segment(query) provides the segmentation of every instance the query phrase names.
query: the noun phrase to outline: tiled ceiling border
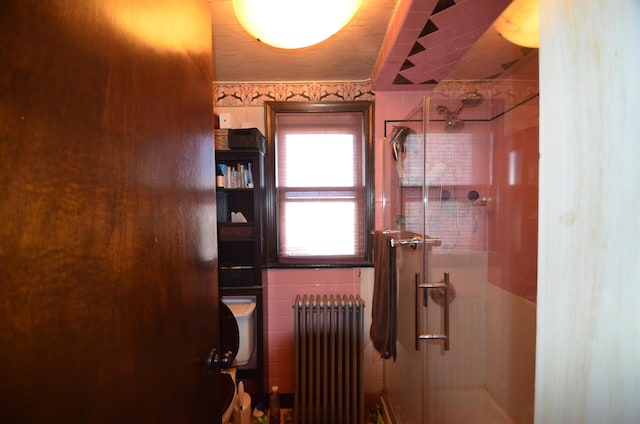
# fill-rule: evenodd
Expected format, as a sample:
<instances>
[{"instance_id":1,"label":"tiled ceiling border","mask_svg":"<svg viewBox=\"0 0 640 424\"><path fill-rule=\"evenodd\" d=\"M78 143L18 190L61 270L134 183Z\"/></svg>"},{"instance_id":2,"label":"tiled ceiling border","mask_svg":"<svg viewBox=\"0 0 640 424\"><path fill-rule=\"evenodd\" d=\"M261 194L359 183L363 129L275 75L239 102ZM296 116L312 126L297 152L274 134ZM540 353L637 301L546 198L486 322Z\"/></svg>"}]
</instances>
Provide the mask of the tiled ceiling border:
<instances>
[{"instance_id":1,"label":"tiled ceiling border","mask_svg":"<svg viewBox=\"0 0 640 424\"><path fill-rule=\"evenodd\" d=\"M374 85L376 90L412 89L431 89L444 79L454 67L491 25L504 8L509 4L509 0L476 1L472 0L414 0L407 10L399 10L391 23L392 45L382 52L387 56L380 62L385 64L374 73ZM481 76L484 78L497 78L496 73ZM499 63L498 65L508 67L508 63Z\"/></svg>"}]
</instances>

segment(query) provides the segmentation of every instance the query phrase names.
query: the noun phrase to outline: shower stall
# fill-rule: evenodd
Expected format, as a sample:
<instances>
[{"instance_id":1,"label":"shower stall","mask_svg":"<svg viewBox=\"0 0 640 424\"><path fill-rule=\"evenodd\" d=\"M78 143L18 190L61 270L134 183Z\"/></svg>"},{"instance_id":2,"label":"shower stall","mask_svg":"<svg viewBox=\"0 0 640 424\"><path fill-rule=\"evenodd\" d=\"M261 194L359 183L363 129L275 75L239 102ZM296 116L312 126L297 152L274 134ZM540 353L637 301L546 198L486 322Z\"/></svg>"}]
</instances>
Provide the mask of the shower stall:
<instances>
[{"instance_id":1,"label":"shower stall","mask_svg":"<svg viewBox=\"0 0 640 424\"><path fill-rule=\"evenodd\" d=\"M533 421L535 341L537 218L538 105L537 84L506 88L496 81L456 81L441 84L405 118L385 122L384 195L383 219L386 230L394 233L398 290L396 358L384 360L382 404L388 423L528 423Z\"/></svg>"}]
</instances>

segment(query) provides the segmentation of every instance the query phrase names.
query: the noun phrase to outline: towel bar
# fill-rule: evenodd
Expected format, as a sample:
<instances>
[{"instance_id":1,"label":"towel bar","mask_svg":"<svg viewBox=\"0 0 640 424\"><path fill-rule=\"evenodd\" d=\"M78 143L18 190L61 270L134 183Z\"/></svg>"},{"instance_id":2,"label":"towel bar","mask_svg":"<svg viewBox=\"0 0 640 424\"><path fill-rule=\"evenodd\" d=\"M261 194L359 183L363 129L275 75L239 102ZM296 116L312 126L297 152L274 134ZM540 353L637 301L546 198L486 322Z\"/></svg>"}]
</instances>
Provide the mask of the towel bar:
<instances>
[{"instance_id":1,"label":"towel bar","mask_svg":"<svg viewBox=\"0 0 640 424\"><path fill-rule=\"evenodd\" d=\"M416 235L408 239L401 239L397 240L393 238L390 241L391 247L406 246L406 245L410 246L415 247L420 244L425 244L431 246L441 246L441 238L437 237L430 237L428 236L424 237Z\"/></svg>"},{"instance_id":2,"label":"towel bar","mask_svg":"<svg viewBox=\"0 0 640 424\"><path fill-rule=\"evenodd\" d=\"M395 229L385 229L381 231L384 234L396 234L401 232L401 230ZM371 235L375 235L377 231L375 230L370 231Z\"/></svg>"}]
</instances>

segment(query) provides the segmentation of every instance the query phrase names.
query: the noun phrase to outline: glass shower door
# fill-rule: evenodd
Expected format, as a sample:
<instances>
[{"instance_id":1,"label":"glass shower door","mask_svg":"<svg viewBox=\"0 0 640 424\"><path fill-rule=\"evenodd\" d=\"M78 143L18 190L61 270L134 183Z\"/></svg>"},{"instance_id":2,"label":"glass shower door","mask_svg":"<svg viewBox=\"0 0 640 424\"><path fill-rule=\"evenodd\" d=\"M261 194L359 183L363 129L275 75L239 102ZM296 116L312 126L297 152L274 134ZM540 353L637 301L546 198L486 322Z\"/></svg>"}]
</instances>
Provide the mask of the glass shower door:
<instances>
[{"instance_id":1,"label":"glass shower door","mask_svg":"<svg viewBox=\"0 0 640 424\"><path fill-rule=\"evenodd\" d=\"M485 100L478 89L479 82L454 84L455 89L443 87L424 100L424 199L423 203L424 233L442 238L441 245L424 253L422 268L425 278L423 284L448 282L447 297L443 288L421 293L423 333L449 333L448 346L437 340L419 340L419 349L424 354L423 406L421 423L490 423L501 424L514 422L512 417L518 417L519 422L530 422L524 401L516 400L518 382L511 379L530 365L514 354L521 349L512 345L528 341L511 336L513 329L519 328L520 301L494 284L490 284L489 243L493 228L508 226L509 220L497 220L494 195L496 169L504 167L504 162L496 159L496 146L502 143L502 124L501 117L493 118L489 113L492 99ZM495 261L492 278L500 267ZM502 242L493 237L493 247Z\"/></svg>"},{"instance_id":2,"label":"glass shower door","mask_svg":"<svg viewBox=\"0 0 640 424\"><path fill-rule=\"evenodd\" d=\"M421 103L404 120L393 123L385 151L392 152L385 160L385 179L388 196L385 217L388 227L395 232L394 239L399 243L394 247L398 274L397 323L396 359L387 359L384 364L384 400L393 420L403 423L426 423L426 406L424 396L427 378L427 364L424 349L417 344L416 333L426 327L426 314L417 315L417 282L422 282L426 271L429 245L421 242L425 236L425 192L424 107Z\"/></svg>"},{"instance_id":3,"label":"glass shower door","mask_svg":"<svg viewBox=\"0 0 640 424\"><path fill-rule=\"evenodd\" d=\"M501 336L495 326L503 322L500 302L504 302L508 295L488 284L488 254L489 210L485 196L490 188L491 151L493 140L489 122L482 120L470 121L453 125L438 112L438 107L447 102L459 101L459 96L443 100L443 94L436 92L431 98L427 98L403 121L395 122L388 138L385 178L387 201L384 218L388 228L397 231L396 239L407 242L395 247L398 278L398 299L397 358L384 361L383 383L384 389L383 400L392 417L392 422L406 424L510 423L514 422L495 399L502 386L502 366L495 358L505 357L504 350L512 347L500 345ZM520 422L530 422L527 417ZM441 286L449 284L448 290Z\"/></svg>"}]
</instances>

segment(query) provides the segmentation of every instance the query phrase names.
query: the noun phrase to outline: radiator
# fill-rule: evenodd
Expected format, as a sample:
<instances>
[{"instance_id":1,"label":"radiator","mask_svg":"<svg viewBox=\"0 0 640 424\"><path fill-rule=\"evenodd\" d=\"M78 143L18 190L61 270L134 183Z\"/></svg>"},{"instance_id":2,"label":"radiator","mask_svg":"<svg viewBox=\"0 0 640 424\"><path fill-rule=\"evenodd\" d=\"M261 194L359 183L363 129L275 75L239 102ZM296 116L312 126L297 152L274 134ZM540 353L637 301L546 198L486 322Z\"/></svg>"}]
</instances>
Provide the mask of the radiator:
<instances>
[{"instance_id":1,"label":"radiator","mask_svg":"<svg viewBox=\"0 0 640 424\"><path fill-rule=\"evenodd\" d=\"M328 296L298 295L293 303L295 332L295 375L294 422L298 423L335 424L359 424L364 422L364 397L362 383L364 301L358 296Z\"/></svg>"}]
</instances>

